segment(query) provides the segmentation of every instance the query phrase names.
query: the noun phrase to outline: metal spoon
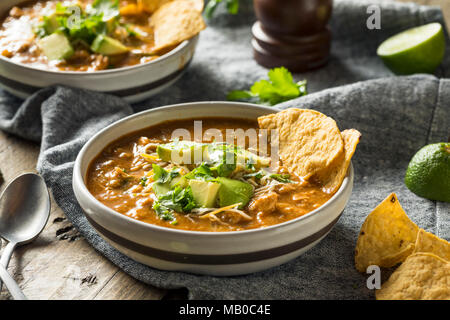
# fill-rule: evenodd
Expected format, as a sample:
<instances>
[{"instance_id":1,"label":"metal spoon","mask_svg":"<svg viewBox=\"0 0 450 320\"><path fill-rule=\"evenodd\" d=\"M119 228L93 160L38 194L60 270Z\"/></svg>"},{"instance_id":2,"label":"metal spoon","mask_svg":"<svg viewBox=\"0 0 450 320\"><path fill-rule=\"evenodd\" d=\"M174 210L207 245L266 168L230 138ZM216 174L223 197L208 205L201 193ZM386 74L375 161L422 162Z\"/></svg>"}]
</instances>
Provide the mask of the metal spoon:
<instances>
[{"instance_id":1,"label":"metal spoon","mask_svg":"<svg viewBox=\"0 0 450 320\"><path fill-rule=\"evenodd\" d=\"M39 175L31 173L26 173L19 176L7 185L0 198L0 236L9 242L4 250L0 259L0 265L6 269L9 263L12 254L16 246L25 244L31 242L39 235L45 226L48 220L50 212L50 200L48 191L45 182ZM6 281L5 283L10 290L10 287ZM0 275L2 274L0 267Z\"/></svg>"}]
</instances>

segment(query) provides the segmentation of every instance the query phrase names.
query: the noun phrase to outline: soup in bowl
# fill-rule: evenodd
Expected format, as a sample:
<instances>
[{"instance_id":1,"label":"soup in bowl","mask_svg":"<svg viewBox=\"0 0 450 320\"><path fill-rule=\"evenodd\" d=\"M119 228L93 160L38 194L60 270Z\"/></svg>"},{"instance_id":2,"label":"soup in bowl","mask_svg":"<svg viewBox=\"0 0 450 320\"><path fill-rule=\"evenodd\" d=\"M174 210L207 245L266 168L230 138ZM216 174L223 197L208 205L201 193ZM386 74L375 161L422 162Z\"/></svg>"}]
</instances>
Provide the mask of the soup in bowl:
<instances>
[{"instance_id":1,"label":"soup in bowl","mask_svg":"<svg viewBox=\"0 0 450 320\"><path fill-rule=\"evenodd\" d=\"M347 130L340 132L334 120L313 110L293 109L276 113L276 109L240 103L211 102L179 105L150 110L124 119L100 132L87 143L77 158L74 173L74 188L77 198L94 228L108 241L121 251L136 260L161 269L220 275L241 274L266 269L294 258L313 246L329 232L340 216L351 193L352 173L350 160L359 139L359 133L355 130L350 133L351 139L346 138ZM292 141L296 142L295 149L303 154L292 154ZM286 125L293 128L288 135Z\"/></svg>"},{"instance_id":2,"label":"soup in bowl","mask_svg":"<svg viewBox=\"0 0 450 320\"><path fill-rule=\"evenodd\" d=\"M168 87L180 78L192 60L200 32L206 27L201 14L203 1L197 0L148 1L144 0L68 0L64 1L50 0L27 1L23 0L1 0L0 5L0 14L2 18L0 28L0 87L21 98L26 98L42 88L54 85L61 85L104 92L121 97L132 103L145 99Z\"/></svg>"}]
</instances>

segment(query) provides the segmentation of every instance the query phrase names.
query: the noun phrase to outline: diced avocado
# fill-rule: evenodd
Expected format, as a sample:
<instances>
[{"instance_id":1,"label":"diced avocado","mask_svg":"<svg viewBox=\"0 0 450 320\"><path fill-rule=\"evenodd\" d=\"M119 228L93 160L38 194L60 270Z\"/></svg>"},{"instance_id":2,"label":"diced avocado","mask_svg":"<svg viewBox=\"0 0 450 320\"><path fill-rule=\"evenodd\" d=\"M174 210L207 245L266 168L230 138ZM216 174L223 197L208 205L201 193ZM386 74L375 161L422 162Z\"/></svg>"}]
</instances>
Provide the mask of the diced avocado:
<instances>
[{"instance_id":1,"label":"diced avocado","mask_svg":"<svg viewBox=\"0 0 450 320\"><path fill-rule=\"evenodd\" d=\"M106 27L108 33L111 33L116 29L117 25L117 20L114 18L110 18L109 20L105 21Z\"/></svg>"},{"instance_id":2,"label":"diced avocado","mask_svg":"<svg viewBox=\"0 0 450 320\"><path fill-rule=\"evenodd\" d=\"M252 197L254 193L253 188L250 184L236 180L222 177L220 177L215 180L220 183L219 194L219 203L220 207L222 207L238 203L242 204L238 207L242 209L249 202Z\"/></svg>"},{"instance_id":3,"label":"diced avocado","mask_svg":"<svg viewBox=\"0 0 450 320\"><path fill-rule=\"evenodd\" d=\"M170 181L170 186L171 188L175 186L176 185L182 188L183 188L187 187L188 183L187 179L183 176L180 176L173 178L171 182Z\"/></svg>"},{"instance_id":4,"label":"diced avocado","mask_svg":"<svg viewBox=\"0 0 450 320\"><path fill-rule=\"evenodd\" d=\"M125 53L129 51L129 48L124 45L119 41L105 35L98 35L93 42L91 46L91 48L94 52L105 55L116 55Z\"/></svg>"},{"instance_id":5,"label":"diced avocado","mask_svg":"<svg viewBox=\"0 0 450 320\"><path fill-rule=\"evenodd\" d=\"M61 33L54 33L49 36L43 38L39 40L39 45L42 50L49 60L60 60L69 58L74 52L74 51L69 41L66 36Z\"/></svg>"},{"instance_id":6,"label":"diced avocado","mask_svg":"<svg viewBox=\"0 0 450 320\"><path fill-rule=\"evenodd\" d=\"M203 161L203 153L206 148L206 144L199 143L192 141L186 141L176 141L169 143L160 145L157 147L157 151L159 158L166 162L170 162L178 164L190 164L199 163Z\"/></svg>"},{"instance_id":7,"label":"diced avocado","mask_svg":"<svg viewBox=\"0 0 450 320\"><path fill-rule=\"evenodd\" d=\"M216 202L219 189L221 185L215 182L210 182L199 180L189 180L189 185L191 188L194 198L195 202L202 207L211 208L215 207Z\"/></svg>"},{"instance_id":8,"label":"diced avocado","mask_svg":"<svg viewBox=\"0 0 450 320\"><path fill-rule=\"evenodd\" d=\"M164 195L170 191L170 184L166 183L154 183L152 186L152 188L154 191L157 197L163 196Z\"/></svg>"},{"instance_id":9,"label":"diced avocado","mask_svg":"<svg viewBox=\"0 0 450 320\"><path fill-rule=\"evenodd\" d=\"M58 30L60 27L60 25L57 19L57 15L55 14L53 14L49 16L44 16L44 26L43 24L46 33L49 34L51 34Z\"/></svg>"},{"instance_id":10,"label":"diced avocado","mask_svg":"<svg viewBox=\"0 0 450 320\"><path fill-rule=\"evenodd\" d=\"M166 194L167 193L175 186L180 186L178 187L184 188L188 186L188 182L186 178L182 176L179 176L174 178L169 182L165 183L161 183L155 182L152 186L153 189L156 195L159 197Z\"/></svg>"}]
</instances>

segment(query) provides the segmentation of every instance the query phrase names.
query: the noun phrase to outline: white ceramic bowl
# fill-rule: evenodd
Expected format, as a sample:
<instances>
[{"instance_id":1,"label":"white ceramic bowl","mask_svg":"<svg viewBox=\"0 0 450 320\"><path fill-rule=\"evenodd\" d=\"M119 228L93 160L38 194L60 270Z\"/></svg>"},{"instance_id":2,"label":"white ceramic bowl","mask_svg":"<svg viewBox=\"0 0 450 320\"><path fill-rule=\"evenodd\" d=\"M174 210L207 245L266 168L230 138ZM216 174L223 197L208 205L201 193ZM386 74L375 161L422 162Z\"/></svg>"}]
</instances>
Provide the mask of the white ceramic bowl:
<instances>
[{"instance_id":1,"label":"white ceramic bowl","mask_svg":"<svg viewBox=\"0 0 450 320\"><path fill-rule=\"evenodd\" d=\"M32 67L25 64L15 63L0 54L0 87L21 98L25 98L44 87L58 84L108 93L121 97L131 103L145 99L155 94L169 86L179 79L192 60L199 35L182 43L166 54L154 60L144 64L120 68L90 72L48 71ZM13 6L27 2L23 0L0 0L0 16L4 17Z\"/></svg>"},{"instance_id":2,"label":"white ceramic bowl","mask_svg":"<svg viewBox=\"0 0 450 320\"><path fill-rule=\"evenodd\" d=\"M90 139L79 153L74 166L73 183L75 194L89 221L102 237L121 252L135 260L158 269L182 271L199 274L222 275L239 275L263 270L279 265L297 257L315 245L326 236L338 220L351 194L353 182L353 171L352 167L337 193L321 207L301 217L280 224L258 229L230 232L203 232L172 229L141 222L114 211L101 203L88 191L85 182L88 167L92 160L110 143L126 134L169 120L178 119L200 119L206 117L227 117L247 119L255 119L259 116L279 111L277 109L249 104L224 102L202 102L174 105L145 111L125 118L107 127Z\"/></svg>"}]
</instances>

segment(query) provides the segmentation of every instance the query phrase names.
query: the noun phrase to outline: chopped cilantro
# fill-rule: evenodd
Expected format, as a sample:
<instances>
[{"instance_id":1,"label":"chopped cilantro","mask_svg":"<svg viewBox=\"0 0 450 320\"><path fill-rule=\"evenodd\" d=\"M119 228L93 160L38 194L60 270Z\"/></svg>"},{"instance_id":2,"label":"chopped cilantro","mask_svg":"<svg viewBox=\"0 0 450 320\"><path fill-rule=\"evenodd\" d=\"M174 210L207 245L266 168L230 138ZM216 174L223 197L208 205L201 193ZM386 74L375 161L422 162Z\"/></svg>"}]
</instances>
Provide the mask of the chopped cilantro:
<instances>
[{"instance_id":1,"label":"chopped cilantro","mask_svg":"<svg viewBox=\"0 0 450 320\"><path fill-rule=\"evenodd\" d=\"M162 220L171 221L176 221L172 211L168 208L162 205L160 202L156 201L153 205L152 207L153 209Z\"/></svg>"},{"instance_id":2,"label":"chopped cilantro","mask_svg":"<svg viewBox=\"0 0 450 320\"><path fill-rule=\"evenodd\" d=\"M153 164L152 167L154 172L153 176L153 180L158 183L166 183L170 182L174 178L180 175L179 170L180 169L175 169L171 171L170 172L159 166L160 165Z\"/></svg>"},{"instance_id":3,"label":"chopped cilantro","mask_svg":"<svg viewBox=\"0 0 450 320\"><path fill-rule=\"evenodd\" d=\"M268 105L273 105L299 97L307 94L306 87L306 80L294 83L292 75L286 68L282 67L271 69L268 74L269 80L262 80L255 82L248 92L239 90L232 91L228 94L227 99L230 100L244 101Z\"/></svg>"},{"instance_id":4,"label":"chopped cilantro","mask_svg":"<svg viewBox=\"0 0 450 320\"><path fill-rule=\"evenodd\" d=\"M239 0L210 0L207 4L205 8L205 16L209 19L212 17L217 7L223 2L224 2L227 10L230 14L237 14L239 9Z\"/></svg>"},{"instance_id":5,"label":"chopped cilantro","mask_svg":"<svg viewBox=\"0 0 450 320\"><path fill-rule=\"evenodd\" d=\"M143 186L145 187L148 180L148 179L147 177L143 177L141 178L139 183Z\"/></svg>"},{"instance_id":6,"label":"chopped cilantro","mask_svg":"<svg viewBox=\"0 0 450 320\"><path fill-rule=\"evenodd\" d=\"M190 212L196 205L192 191L190 187L182 188L177 186L164 195L159 197L157 201L154 201L153 208L159 217L164 220L168 220L172 221L176 220L172 212Z\"/></svg>"},{"instance_id":7,"label":"chopped cilantro","mask_svg":"<svg viewBox=\"0 0 450 320\"><path fill-rule=\"evenodd\" d=\"M244 178L249 178L253 177L257 179L260 179L264 177L264 176L268 176L273 179L283 183L292 183L292 180L288 179L290 178L290 175L288 174L270 174L267 172L263 170L259 170L259 171L254 172L244 175Z\"/></svg>"},{"instance_id":8,"label":"chopped cilantro","mask_svg":"<svg viewBox=\"0 0 450 320\"><path fill-rule=\"evenodd\" d=\"M204 180L206 181L214 179L213 173L209 167L204 163L202 163L202 164L184 176L185 178L190 179Z\"/></svg>"},{"instance_id":9,"label":"chopped cilantro","mask_svg":"<svg viewBox=\"0 0 450 320\"><path fill-rule=\"evenodd\" d=\"M93 16L101 16L103 21L109 21L119 16L119 1L117 0L95 0L90 8L89 7L88 13Z\"/></svg>"},{"instance_id":10,"label":"chopped cilantro","mask_svg":"<svg viewBox=\"0 0 450 320\"><path fill-rule=\"evenodd\" d=\"M36 35L41 38L49 35L57 31L62 32L67 36L71 42L77 41L81 41L90 46L95 38L101 34L110 34L117 26L122 25L119 21L119 17L120 13L118 0L96 0L82 12L80 7L76 5L70 5L66 6L59 2L56 5L54 13L48 16L44 16L42 21L35 30ZM79 11L75 9L80 8ZM131 30L129 27L127 30Z\"/></svg>"},{"instance_id":11,"label":"chopped cilantro","mask_svg":"<svg viewBox=\"0 0 450 320\"><path fill-rule=\"evenodd\" d=\"M266 175L266 172L262 171L264 170L260 170L258 171L244 175L244 178L248 178L253 177L257 179L260 179Z\"/></svg>"},{"instance_id":12,"label":"chopped cilantro","mask_svg":"<svg viewBox=\"0 0 450 320\"><path fill-rule=\"evenodd\" d=\"M283 183L292 183L292 180L288 179L290 178L290 175L288 174L271 174L270 177L271 178Z\"/></svg>"}]
</instances>

